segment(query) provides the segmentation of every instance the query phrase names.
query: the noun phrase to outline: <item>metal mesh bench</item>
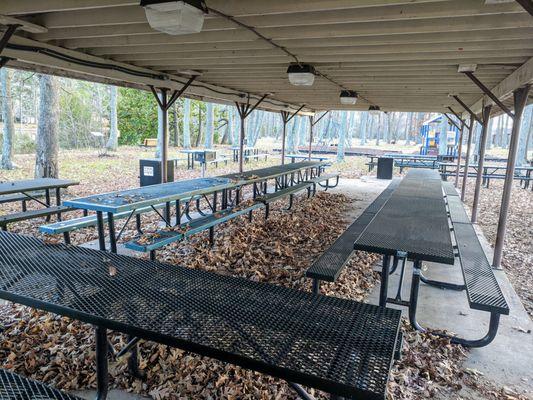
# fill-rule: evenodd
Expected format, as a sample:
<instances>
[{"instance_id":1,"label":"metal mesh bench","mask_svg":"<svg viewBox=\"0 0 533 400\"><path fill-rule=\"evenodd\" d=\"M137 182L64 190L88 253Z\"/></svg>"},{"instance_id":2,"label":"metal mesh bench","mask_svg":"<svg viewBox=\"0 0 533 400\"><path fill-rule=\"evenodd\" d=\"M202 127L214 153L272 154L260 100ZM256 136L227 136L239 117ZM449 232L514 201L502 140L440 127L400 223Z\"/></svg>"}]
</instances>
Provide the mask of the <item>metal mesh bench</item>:
<instances>
[{"instance_id":1,"label":"metal mesh bench","mask_svg":"<svg viewBox=\"0 0 533 400\"><path fill-rule=\"evenodd\" d=\"M51 206L49 207L35 210L23 211L18 213L0 216L0 226L3 230L7 230L7 225L11 223L43 217L48 217L54 215L59 215L65 212L71 211L75 210L73 208L64 206Z\"/></svg>"},{"instance_id":2,"label":"metal mesh bench","mask_svg":"<svg viewBox=\"0 0 533 400\"><path fill-rule=\"evenodd\" d=\"M155 251L160 248L170 244L184 239L192 235L211 228L217 225L228 221L239 216L246 214L254 210L264 207L262 203L257 203L250 206L238 209L231 209L221 210L203 217L192 220L186 223L181 224L173 229L162 230L152 233L145 234L138 238L126 243L125 247L129 249L141 252L150 252L151 259L155 259Z\"/></svg>"},{"instance_id":3,"label":"metal mesh bench","mask_svg":"<svg viewBox=\"0 0 533 400\"><path fill-rule=\"evenodd\" d=\"M28 379L17 374L9 372L3 369L0 369L0 399L5 400L82 400L81 398L67 394L36 381Z\"/></svg>"},{"instance_id":4,"label":"metal mesh bench","mask_svg":"<svg viewBox=\"0 0 533 400\"><path fill-rule=\"evenodd\" d=\"M452 337L452 341L470 347L479 347L487 345L493 340L497 333L500 315L509 315L509 307L494 274L492 268L480 243L474 228L470 221L458 196L447 197L449 211L458 251L458 255L462 271L466 293L470 308L491 313L488 332L483 338L474 340Z\"/></svg>"},{"instance_id":5,"label":"metal mesh bench","mask_svg":"<svg viewBox=\"0 0 533 400\"><path fill-rule=\"evenodd\" d=\"M447 197L456 196L458 196L458 193L454 185L450 182L442 182L442 186L445 194Z\"/></svg>"},{"instance_id":6,"label":"metal mesh bench","mask_svg":"<svg viewBox=\"0 0 533 400\"><path fill-rule=\"evenodd\" d=\"M65 243L70 243L69 233L75 230L97 226L97 218L94 214L82 217L40 226L38 230L42 233L51 234L63 234L65 238ZM140 223L140 215L149 212L154 211L154 209L163 209L166 204L159 204L152 207L144 207L134 210L133 213L129 211L113 214L115 220L127 218L134 216L136 217L137 225L137 230L141 232ZM103 221L108 222L108 215L107 213L103 215Z\"/></svg>"},{"instance_id":7,"label":"metal mesh bench","mask_svg":"<svg viewBox=\"0 0 533 400\"><path fill-rule=\"evenodd\" d=\"M318 293L319 289L319 281L335 282L354 251L354 243L355 241L390 197L395 188L397 187L399 180L394 180L339 237L311 266L306 272L306 277L313 279L313 292Z\"/></svg>"},{"instance_id":8,"label":"metal mesh bench","mask_svg":"<svg viewBox=\"0 0 533 400\"><path fill-rule=\"evenodd\" d=\"M34 238L0 232L0 298L39 309L64 315L96 326L96 352L99 395L107 390L107 349L106 330L110 329L217 359L340 396L385 399L389 372L395 351L401 316L400 311L333 297L322 296L273 285L109 253L61 244L51 245Z\"/></svg>"}]
</instances>

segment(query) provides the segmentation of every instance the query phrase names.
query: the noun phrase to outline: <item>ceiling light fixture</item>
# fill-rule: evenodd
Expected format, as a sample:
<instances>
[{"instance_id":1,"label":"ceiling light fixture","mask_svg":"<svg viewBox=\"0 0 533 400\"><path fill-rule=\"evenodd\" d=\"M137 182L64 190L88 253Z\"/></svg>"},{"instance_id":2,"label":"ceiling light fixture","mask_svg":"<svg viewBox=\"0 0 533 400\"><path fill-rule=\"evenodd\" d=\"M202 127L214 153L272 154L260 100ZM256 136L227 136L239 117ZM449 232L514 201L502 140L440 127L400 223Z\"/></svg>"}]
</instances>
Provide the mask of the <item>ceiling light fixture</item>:
<instances>
[{"instance_id":1,"label":"ceiling light fixture","mask_svg":"<svg viewBox=\"0 0 533 400\"><path fill-rule=\"evenodd\" d=\"M315 76L315 72L314 67L308 64L290 64L287 70L289 81L292 85L299 86L312 86L314 82Z\"/></svg>"},{"instance_id":2,"label":"ceiling light fixture","mask_svg":"<svg viewBox=\"0 0 533 400\"><path fill-rule=\"evenodd\" d=\"M199 33L202 29L204 21L204 17L206 13L200 0L196 1L192 0L182 1L141 0L140 6L144 7L149 25L155 30L171 35L179 35L195 33Z\"/></svg>"},{"instance_id":3,"label":"ceiling light fixture","mask_svg":"<svg viewBox=\"0 0 533 400\"><path fill-rule=\"evenodd\" d=\"M349 90L342 90L340 94L340 103L344 105L352 105L356 104L358 97L357 92Z\"/></svg>"}]
</instances>

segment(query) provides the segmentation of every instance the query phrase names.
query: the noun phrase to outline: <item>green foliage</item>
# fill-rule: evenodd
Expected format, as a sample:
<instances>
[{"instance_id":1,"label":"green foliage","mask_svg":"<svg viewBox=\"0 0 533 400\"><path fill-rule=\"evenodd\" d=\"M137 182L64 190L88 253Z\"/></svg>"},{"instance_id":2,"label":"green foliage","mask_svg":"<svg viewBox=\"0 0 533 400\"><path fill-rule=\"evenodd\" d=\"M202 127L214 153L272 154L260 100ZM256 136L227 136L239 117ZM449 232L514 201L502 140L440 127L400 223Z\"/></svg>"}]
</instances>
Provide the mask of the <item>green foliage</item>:
<instances>
[{"instance_id":1,"label":"green foliage","mask_svg":"<svg viewBox=\"0 0 533 400\"><path fill-rule=\"evenodd\" d=\"M119 140L119 144L124 144L133 145L140 144L146 138L153 138L157 137L157 105L152 93L128 88L120 88L119 92L118 111L118 126L120 134Z\"/></svg>"},{"instance_id":2,"label":"green foliage","mask_svg":"<svg viewBox=\"0 0 533 400\"><path fill-rule=\"evenodd\" d=\"M36 149L35 141L33 137L26 133L17 134L13 137L15 138L14 145L14 153L19 154L30 154L35 153Z\"/></svg>"}]
</instances>

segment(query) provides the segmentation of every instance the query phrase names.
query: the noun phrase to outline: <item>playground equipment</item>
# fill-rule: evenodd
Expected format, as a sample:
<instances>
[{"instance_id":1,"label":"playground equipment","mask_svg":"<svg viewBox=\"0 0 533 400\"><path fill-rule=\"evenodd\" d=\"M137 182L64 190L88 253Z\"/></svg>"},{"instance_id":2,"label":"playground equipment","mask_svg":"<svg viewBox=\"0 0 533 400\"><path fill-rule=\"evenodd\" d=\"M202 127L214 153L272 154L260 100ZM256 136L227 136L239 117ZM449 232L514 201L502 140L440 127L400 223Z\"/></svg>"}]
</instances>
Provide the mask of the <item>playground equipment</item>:
<instances>
[{"instance_id":1,"label":"playground equipment","mask_svg":"<svg viewBox=\"0 0 533 400\"><path fill-rule=\"evenodd\" d=\"M446 137L442 139L442 118L446 118L442 115L439 115L428 120L422 124L420 132L422 139L422 145L420 149L420 154L425 155L456 156L459 139L459 131L455 126L451 126L446 119ZM445 144L440 141L445 139Z\"/></svg>"}]
</instances>

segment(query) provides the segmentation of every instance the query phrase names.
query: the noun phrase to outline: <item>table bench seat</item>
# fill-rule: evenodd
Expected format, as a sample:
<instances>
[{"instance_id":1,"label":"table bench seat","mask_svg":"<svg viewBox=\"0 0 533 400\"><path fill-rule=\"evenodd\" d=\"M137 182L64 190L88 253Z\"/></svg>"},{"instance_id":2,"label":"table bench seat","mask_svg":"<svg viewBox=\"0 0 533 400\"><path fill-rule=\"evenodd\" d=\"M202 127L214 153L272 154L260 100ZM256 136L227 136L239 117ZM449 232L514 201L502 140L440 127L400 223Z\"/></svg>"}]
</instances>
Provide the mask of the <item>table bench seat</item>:
<instances>
[{"instance_id":1,"label":"table bench seat","mask_svg":"<svg viewBox=\"0 0 533 400\"><path fill-rule=\"evenodd\" d=\"M260 202L255 204L238 209L237 208L218 211L204 217L198 218L182 224L172 229L164 229L156 232L144 234L140 237L126 243L125 247L129 249L141 252L152 252L167 245L181 240L232 219L250 212L256 209L264 207Z\"/></svg>"},{"instance_id":2,"label":"table bench seat","mask_svg":"<svg viewBox=\"0 0 533 400\"><path fill-rule=\"evenodd\" d=\"M442 182L443 189L446 196L458 196L458 193L454 185L450 182Z\"/></svg>"},{"instance_id":3,"label":"table bench seat","mask_svg":"<svg viewBox=\"0 0 533 400\"><path fill-rule=\"evenodd\" d=\"M336 240L309 268L306 272L306 277L313 279L314 283L313 288L316 293L319 289L319 281L335 282L353 253L355 241L390 197L392 193L399 183L399 179L395 179L365 210Z\"/></svg>"},{"instance_id":4,"label":"table bench seat","mask_svg":"<svg viewBox=\"0 0 533 400\"><path fill-rule=\"evenodd\" d=\"M7 224L20 221L33 219L43 217L47 217L56 214L60 214L66 212L76 210L70 207L64 206L52 206L50 207L34 210L25 211L13 214L8 215L0 216L0 225L4 230L7 226Z\"/></svg>"},{"instance_id":5,"label":"table bench seat","mask_svg":"<svg viewBox=\"0 0 533 400\"><path fill-rule=\"evenodd\" d=\"M272 193L267 194L262 196L258 196L255 200L265 204L269 204L282 198L287 196L296 194L298 192L311 187L313 183L309 182L303 182L277 191Z\"/></svg>"},{"instance_id":6,"label":"table bench seat","mask_svg":"<svg viewBox=\"0 0 533 400\"><path fill-rule=\"evenodd\" d=\"M96 214L63 221L59 221L55 223L40 226L38 230L42 233L51 234L56 234L67 233L76 230L89 227L93 227L97 225L97 221ZM133 211L133 216L153 211L152 207L143 207ZM114 220L117 220L127 218L132 213L128 211L114 214ZM165 204L160 204L153 207L160 210L165 207ZM103 217L104 223L108 221L107 213L103 213Z\"/></svg>"},{"instance_id":7,"label":"table bench seat","mask_svg":"<svg viewBox=\"0 0 533 400\"><path fill-rule=\"evenodd\" d=\"M144 260L73 246L45 244L38 239L0 232L0 250L5 256L0 259L0 298L46 311L53 312L98 326L97 338L108 329L189 351L340 396L352 398L385 399L389 373L397 344L401 315L400 311L333 297L321 296L288 288L210 272ZM107 359L107 341L100 347L100 359Z\"/></svg>"},{"instance_id":8,"label":"table bench seat","mask_svg":"<svg viewBox=\"0 0 533 400\"><path fill-rule=\"evenodd\" d=\"M0 195L0 204L3 204L21 201L23 202L26 201L31 201L32 199L27 196L23 194L16 193L12 193L14 194ZM33 192L27 193L31 196L35 198L41 198L45 196L44 192L38 191L40 192Z\"/></svg>"},{"instance_id":9,"label":"table bench seat","mask_svg":"<svg viewBox=\"0 0 533 400\"><path fill-rule=\"evenodd\" d=\"M494 274L492 268L487 259L473 226L469 223L458 223L454 225L454 232L458 245L458 249L470 308L485 311L508 315L509 313L509 308Z\"/></svg>"},{"instance_id":10,"label":"table bench seat","mask_svg":"<svg viewBox=\"0 0 533 400\"><path fill-rule=\"evenodd\" d=\"M17 374L1 369L0 370L0 399L5 400L82 400L81 398L67 394L51 387L36 381L29 379Z\"/></svg>"}]
</instances>

